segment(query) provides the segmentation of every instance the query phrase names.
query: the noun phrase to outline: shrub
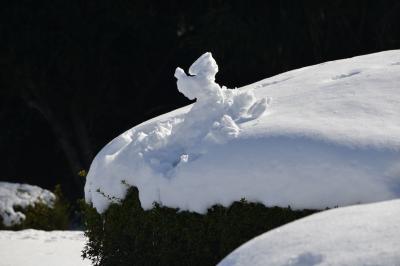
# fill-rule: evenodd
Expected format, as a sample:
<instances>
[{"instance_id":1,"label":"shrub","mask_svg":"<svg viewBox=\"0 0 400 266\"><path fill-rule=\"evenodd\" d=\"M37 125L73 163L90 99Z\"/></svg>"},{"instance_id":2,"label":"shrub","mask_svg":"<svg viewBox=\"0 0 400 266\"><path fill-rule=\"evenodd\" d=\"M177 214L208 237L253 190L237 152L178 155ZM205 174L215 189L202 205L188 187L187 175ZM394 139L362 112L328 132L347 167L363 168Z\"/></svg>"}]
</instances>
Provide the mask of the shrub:
<instances>
[{"instance_id":1,"label":"shrub","mask_svg":"<svg viewBox=\"0 0 400 266\"><path fill-rule=\"evenodd\" d=\"M245 242L264 232L316 212L316 210L309 210L295 211L290 208L268 207L258 203L250 203L243 199L234 203L228 208L218 205L212 206L205 215L162 206L155 203L151 210L143 210L140 204L137 188L130 188L125 199L119 204L111 204L107 211L99 215L94 208L87 204L83 203L85 218L86 234L89 240L83 252L83 257L91 259L95 265L214 265L236 248Z\"/></svg>"},{"instance_id":2,"label":"shrub","mask_svg":"<svg viewBox=\"0 0 400 266\"><path fill-rule=\"evenodd\" d=\"M24 213L26 217L21 223L8 227L3 224L0 216L0 229L17 230L27 229L29 228L33 229L48 230L64 230L68 228L69 222L69 205L64 198L62 194L61 188L58 184L54 190L54 192L56 199L51 207L41 202L37 202L34 206L29 206L25 208L22 208L18 206L14 206L14 210Z\"/></svg>"}]
</instances>

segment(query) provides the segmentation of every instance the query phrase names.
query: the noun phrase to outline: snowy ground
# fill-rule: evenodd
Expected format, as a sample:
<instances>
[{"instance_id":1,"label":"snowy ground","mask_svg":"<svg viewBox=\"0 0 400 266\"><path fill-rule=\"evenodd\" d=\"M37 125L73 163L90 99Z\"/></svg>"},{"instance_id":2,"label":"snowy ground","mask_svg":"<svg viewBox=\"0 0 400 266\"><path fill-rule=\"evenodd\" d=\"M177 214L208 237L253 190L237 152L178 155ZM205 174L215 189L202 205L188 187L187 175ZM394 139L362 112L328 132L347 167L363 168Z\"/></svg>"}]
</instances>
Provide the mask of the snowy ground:
<instances>
[{"instance_id":1,"label":"snowy ground","mask_svg":"<svg viewBox=\"0 0 400 266\"><path fill-rule=\"evenodd\" d=\"M82 260L81 255L81 251L84 247L85 239L83 232L75 231L52 231L48 232L37 230L25 230L21 231L0 231L0 266L78 266L91 265L90 260Z\"/></svg>"},{"instance_id":2,"label":"snowy ground","mask_svg":"<svg viewBox=\"0 0 400 266\"><path fill-rule=\"evenodd\" d=\"M196 103L150 120L129 130L109 143L95 158L88 174L85 189L86 200L93 203L99 212L103 212L111 202L105 196L123 198L127 187L125 183L139 187L140 202L144 208L151 208L155 200L166 206L204 213L211 205L218 203L226 206L242 198L263 203L269 206L290 206L294 208L323 208L388 200L400 197L400 50L394 50L316 65L284 73L236 90L229 90L214 81L219 68L210 53L203 54L189 69L189 76L179 67L176 72L178 90L190 99L197 99Z\"/></svg>"},{"instance_id":3,"label":"snowy ground","mask_svg":"<svg viewBox=\"0 0 400 266\"><path fill-rule=\"evenodd\" d=\"M341 208L327 211L310 216L268 232L248 242L237 249L224 259L218 266L237 266L242 265L263 266L268 265L281 266L346 265L358 266L363 265L382 265L393 266L400 265L400 200L394 200L385 202Z\"/></svg>"},{"instance_id":4,"label":"snowy ground","mask_svg":"<svg viewBox=\"0 0 400 266\"><path fill-rule=\"evenodd\" d=\"M49 191L36 186L25 184L2 182L0 182L0 216L4 225L11 226L15 224L19 224L21 221L25 219L25 215L23 213L13 210L16 206L24 208L28 206L34 206L34 204L39 202L47 205L51 207L56 197L53 193Z\"/></svg>"}]
</instances>

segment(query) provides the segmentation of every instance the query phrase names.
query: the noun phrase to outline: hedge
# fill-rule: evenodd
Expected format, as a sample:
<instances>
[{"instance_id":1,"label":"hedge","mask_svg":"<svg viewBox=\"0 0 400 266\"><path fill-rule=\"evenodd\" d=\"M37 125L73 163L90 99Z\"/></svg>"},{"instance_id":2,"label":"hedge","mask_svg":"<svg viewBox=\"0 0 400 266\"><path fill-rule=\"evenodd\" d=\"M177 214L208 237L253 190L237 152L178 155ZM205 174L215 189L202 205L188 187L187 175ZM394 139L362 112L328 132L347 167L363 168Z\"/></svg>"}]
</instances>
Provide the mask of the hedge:
<instances>
[{"instance_id":1,"label":"hedge","mask_svg":"<svg viewBox=\"0 0 400 266\"><path fill-rule=\"evenodd\" d=\"M131 187L128 192L126 197L120 204L114 203L103 214L99 214L91 205L83 203L86 229L85 233L89 240L83 252L83 257L91 259L94 265L190 265L214 265L236 248L254 237L274 228L316 212L318 210L292 210L291 208L267 207L262 204L248 202L243 199L234 203L227 208L220 205L213 205L205 215L167 207L154 203L153 208L149 210L143 210L140 203L137 188Z\"/></svg>"}]
</instances>

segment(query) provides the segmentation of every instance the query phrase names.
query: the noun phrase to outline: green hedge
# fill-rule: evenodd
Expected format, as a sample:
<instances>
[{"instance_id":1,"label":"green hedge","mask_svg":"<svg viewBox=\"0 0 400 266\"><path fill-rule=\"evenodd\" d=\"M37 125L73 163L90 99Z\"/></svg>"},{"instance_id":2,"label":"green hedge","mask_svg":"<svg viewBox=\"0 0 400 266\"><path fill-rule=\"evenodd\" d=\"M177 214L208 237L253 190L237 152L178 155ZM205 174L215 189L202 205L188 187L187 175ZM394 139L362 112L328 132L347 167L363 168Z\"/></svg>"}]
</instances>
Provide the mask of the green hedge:
<instances>
[{"instance_id":1,"label":"green hedge","mask_svg":"<svg viewBox=\"0 0 400 266\"><path fill-rule=\"evenodd\" d=\"M103 215L98 214L94 208L87 204L83 204L85 218L86 234L89 240L83 252L83 257L91 259L95 265L200 265L214 265L236 248L245 242L262 233L292 221L314 213L316 210L295 211L290 208L269 207L256 203L250 203L244 200L235 202L228 208L218 205L211 207L205 215L161 206L155 203L151 210L142 210L136 188L130 188L126 197L120 204L112 204Z\"/></svg>"},{"instance_id":2,"label":"green hedge","mask_svg":"<svg viewBox=\"0 0 400 266\"><path fill-rule=\"evenodd\" d=\"M22 208L18 206L14 206L14 209L21 212L25 214L26 218L19 224L7 227L2 222L1 216L0 218L0 231L5 229L10 230L34 229L47 230L63 230L68 229L69 223L69 205L63 197L60 186L56 186L54 193L56 195L56 199L52 207L50 207L43 203L37 203L33 206L29 206L25 208Z\"/></svg>"}]
</instances>

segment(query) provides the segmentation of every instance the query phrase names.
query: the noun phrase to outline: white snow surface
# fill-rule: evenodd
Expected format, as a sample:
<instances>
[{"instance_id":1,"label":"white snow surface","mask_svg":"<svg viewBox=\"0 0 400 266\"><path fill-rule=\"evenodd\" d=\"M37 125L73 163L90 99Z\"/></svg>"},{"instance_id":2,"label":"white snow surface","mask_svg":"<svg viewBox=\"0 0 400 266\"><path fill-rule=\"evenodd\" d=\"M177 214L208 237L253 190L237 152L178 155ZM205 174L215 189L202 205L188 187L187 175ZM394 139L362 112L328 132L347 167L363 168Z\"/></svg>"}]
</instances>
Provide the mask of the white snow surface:
<instances>
[{"instance_id":1,"label":"white snow surface","mask_svg":"<svg viewBox=\"0 0 400 266\"><path fill-rule=\"evenodd\" d=\"M180 67L175 72L178 90L190 99L198 100L193 104L147 121L127 131L106 145L95 158L90 168L85 187L85 198L100 212L105 211L113 198L124 198L128 184L138 187L142 208L150 209L154 201L166 206L203 213L214 204L230 205L233 201L245 198L250 201L263 203L268 206L290 206L294 209L331 207L388 200L400 197L400 50L395 50L324 63L287 72L238 89L228 89L217 84L214 79L219 68L210 53L203 54L190 68L188 77Z\"/></svg>"},{"instance_id":2,"label":"white snow surface","mask_svg":"<svg viewBox=\"0 0 400 266\"><path fill-rule=\"evenodd\" d=\"M0 231L0 265L4 266L82 266L91 265L91 260L82 260L81 255L86 239L83 232L79 231L43 231L30 229L19 231Z\"/></svg>"},{"instance_id":3,"label":"white snow surface","mask_svg":"<svg viewBox=\"0 0 400 266\"><path fill-rule=\"evenodd\" d=\"M55 195L49 191L36 186L25 184L2 182L0 182L0 215L2 218L4 226L11 226L19 223L25 219L25 215L22 213L13 209L17 206L24 208L35 205L35 203L42 203L47 205L52 206L55 199Z\"/></svg>"},{"instance_id":4,"label":"white snow surface","mask_svg":"<svg viewBox=\"0 0 400 266\"><path fill-rule=\"evenodd\" d=\"M251 240L235 250L222 261L218 266L242 266L246 265L257 266L271 265L276 266L349 265L355 266L362 265L370 265L391 266L400 265L400 200L392 200L383 202L339 208L312 215L263 234Z\"/></svg>"}]
</instances>

